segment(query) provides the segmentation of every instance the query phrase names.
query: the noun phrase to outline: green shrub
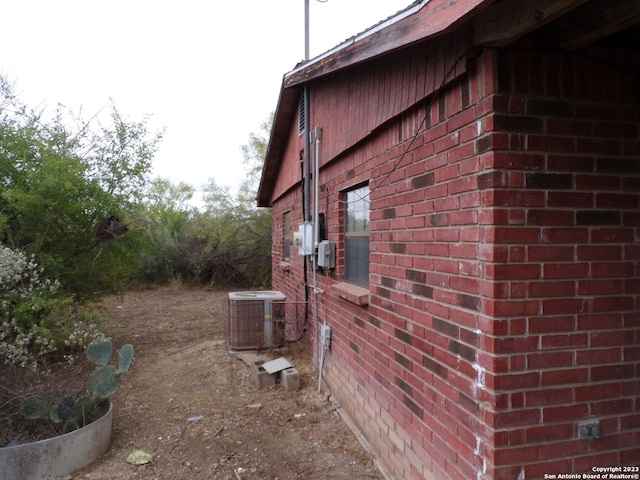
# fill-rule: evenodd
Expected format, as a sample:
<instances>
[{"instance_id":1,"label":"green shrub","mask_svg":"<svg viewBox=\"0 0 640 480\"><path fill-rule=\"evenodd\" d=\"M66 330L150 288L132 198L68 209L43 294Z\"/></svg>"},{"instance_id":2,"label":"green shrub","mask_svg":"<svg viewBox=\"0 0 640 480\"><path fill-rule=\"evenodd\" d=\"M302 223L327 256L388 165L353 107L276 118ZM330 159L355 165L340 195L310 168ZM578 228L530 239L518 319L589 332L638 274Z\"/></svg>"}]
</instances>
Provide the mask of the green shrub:
<instances>
[{"instance_id":1,"label":"green shrub","mask_svg":"<svg viewBox=\"0 0 640 480\"><path fill-rule=\"evenodd\" d=\"M62 295L58 281L42 278L42 270L33 257L28 258L23 254L0 244L0 362L24 367L29 365L35 369L50 355L55 352L68 356L74 350L84 348L92 341L103 336L95 325L88 323L70 297Z\"/></svg>"}]
</instances>

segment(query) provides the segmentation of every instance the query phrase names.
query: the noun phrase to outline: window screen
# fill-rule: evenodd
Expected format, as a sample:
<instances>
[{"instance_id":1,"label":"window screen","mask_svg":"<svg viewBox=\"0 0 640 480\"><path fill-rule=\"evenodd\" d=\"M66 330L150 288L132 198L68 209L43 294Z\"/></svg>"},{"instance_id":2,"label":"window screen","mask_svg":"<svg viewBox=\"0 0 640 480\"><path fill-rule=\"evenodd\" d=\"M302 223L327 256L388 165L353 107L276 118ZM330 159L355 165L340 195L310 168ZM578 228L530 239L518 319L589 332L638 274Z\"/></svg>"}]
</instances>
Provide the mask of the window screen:
<instances>
[{"instance_id":1,"label":"window screen","mask_svg":"<svg viewBox=\"0 0 640 480\"><path fill-rule=\"evenodd\" d=\"M369 186L362 186L346 193L345 216L345 280L354 283L364 286L368 286L369 282Z\"/></svg>"}]
</instances>

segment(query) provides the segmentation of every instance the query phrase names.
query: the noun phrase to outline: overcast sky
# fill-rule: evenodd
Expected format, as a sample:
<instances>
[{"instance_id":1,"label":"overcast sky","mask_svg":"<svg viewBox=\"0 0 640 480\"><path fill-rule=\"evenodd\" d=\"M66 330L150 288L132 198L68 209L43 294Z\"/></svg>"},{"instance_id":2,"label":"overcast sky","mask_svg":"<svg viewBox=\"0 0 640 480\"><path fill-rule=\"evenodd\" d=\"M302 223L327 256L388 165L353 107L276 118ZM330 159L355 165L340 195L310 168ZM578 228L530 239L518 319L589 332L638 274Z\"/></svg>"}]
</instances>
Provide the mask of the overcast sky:
<instances>
[{"instance_id":1,"label":"overcast sky","mask_svg":"<svg viewBox=\"0 0 640 480\"><path fill-rule=\"evenodd\" d=\"M0 72L15 82L15 91L21 100L31 106L54 110L59 102L87 119L113 100L120 113L131 121L139 121L147 114L151 115L149 125L153 131L166 126L166 133L154 163L154 174L200 188L211 176L220 185L236 186L243 175L241 147L276 107L283 75L304 58L304 0L179 0L8 0L0 8L3 20L0 30ZM312 58L408 6L413 0L310 0L310 54Z\"/></svg>"}]
</instances>

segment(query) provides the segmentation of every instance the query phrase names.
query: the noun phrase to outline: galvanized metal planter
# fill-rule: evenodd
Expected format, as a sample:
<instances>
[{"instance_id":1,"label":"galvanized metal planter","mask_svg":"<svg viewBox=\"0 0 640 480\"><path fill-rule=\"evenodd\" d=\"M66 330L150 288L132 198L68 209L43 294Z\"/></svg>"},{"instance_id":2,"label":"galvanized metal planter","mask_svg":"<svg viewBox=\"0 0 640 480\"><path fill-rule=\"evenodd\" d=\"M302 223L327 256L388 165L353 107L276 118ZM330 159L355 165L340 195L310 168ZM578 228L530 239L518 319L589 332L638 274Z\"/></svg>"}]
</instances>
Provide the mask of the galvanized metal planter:
<instances>
[{"instance_id":1,"label":"galvanized metal planter","mask_svg":"<svg viewBox=\"0 0 640 480\"><path fill-rule=\"evenodd\" d=\"M0 477L4 480L50 480L64 478L92 463L108 450L111 441L113 410L113 404L110 402L108 411L97 420L79 429L60 436L21 445L0 448Z\"/></svg>"}]
</instances>

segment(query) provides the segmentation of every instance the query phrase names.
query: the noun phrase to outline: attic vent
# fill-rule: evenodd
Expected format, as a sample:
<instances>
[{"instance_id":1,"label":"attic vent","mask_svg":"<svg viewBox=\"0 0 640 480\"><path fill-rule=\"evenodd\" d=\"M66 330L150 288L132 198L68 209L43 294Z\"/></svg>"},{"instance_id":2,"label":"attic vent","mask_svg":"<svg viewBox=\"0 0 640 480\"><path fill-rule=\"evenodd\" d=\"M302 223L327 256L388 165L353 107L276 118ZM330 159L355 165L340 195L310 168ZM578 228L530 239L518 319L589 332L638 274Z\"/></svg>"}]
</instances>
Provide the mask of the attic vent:
<instances>
[{"instance_id":1,"label":"attic vent","mask_svg":"<svg viewBox=\"0 0 640 480\"><path fill-rule=\"evenodd\" d=\"M298 110L299 117L298 128L299 135L302 135L306 129L305 120L306 114L305 116L306 109L305 100L305 96L301 95L299 99Z\"/></svg>"}]
</instances>

